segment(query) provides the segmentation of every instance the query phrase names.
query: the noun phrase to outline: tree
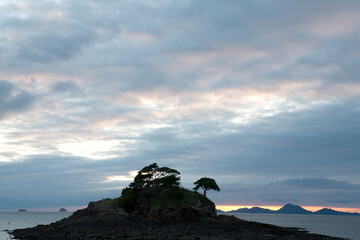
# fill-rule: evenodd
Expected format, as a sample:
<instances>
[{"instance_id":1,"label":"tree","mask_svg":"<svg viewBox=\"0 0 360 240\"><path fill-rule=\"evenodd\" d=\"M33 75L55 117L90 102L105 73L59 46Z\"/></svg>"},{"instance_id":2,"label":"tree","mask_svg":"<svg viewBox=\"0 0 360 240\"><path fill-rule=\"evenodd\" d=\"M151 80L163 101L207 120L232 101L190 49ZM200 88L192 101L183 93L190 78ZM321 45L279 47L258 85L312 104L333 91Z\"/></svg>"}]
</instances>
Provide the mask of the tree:
<instances>
[{"instance_id":1,"label":"tree","mask_svg":"<svg viewBox=\"0 0 360 240\"><path fill-rule=\"evenodd\" d=\"M196 191L200 188L204 190L204 196L206 196L206 192L207 190L211 190L220 191L220 189L215 180L211 178L206 177L202 177L204 178L201 178L195 182L194 183L195 185L194 190L196 190Z\"/></svg>"},{"instance_id":2,"label":"tree","mask_svg":"<svg viewBox=\"0 0 360 240\"><path fill-rule=\"evenodd\" d=\"M135 178L133 183L131 183L129 187L132 189L140 189L159 186L168 187L179 186L180 184L180 172L174 169L166 167L160 167L156 164L158 163L154 163L147 166L140 170Z\"/></svg>"}]
</instances>

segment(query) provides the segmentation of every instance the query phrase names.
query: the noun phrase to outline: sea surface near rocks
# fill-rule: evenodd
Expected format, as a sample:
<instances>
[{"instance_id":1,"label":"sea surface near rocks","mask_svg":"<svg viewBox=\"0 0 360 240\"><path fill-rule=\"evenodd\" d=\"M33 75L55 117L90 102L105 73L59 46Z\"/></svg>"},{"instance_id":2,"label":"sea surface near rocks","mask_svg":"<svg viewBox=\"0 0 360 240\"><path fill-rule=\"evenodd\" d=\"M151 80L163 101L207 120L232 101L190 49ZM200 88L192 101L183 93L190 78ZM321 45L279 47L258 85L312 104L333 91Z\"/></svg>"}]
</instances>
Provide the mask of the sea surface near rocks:
<instances>
[{"instance_id":1,"label":"sea surface near rocks","mask_svg":"<svg viewBox=\"0 0 360 240\"><path fill-rule=\"evenodd\" d=\"M70 216L73 213L69 212L0 212L0 240L9 240L11 239L7 232L4 232L4 230L12 230L20 228L24 228L33 227L39 224L49 224Z\"/></svg>"},{"instance_id":2,"label":"sea surface near rocks","mask_svg":"<svg viewBox=\"0 0 360 240\"><path fill-rule=\"evenodd\" d=\"M242 219L249 221L253 221L265 223L285 227L296 227L303 228L309 231L309 232L333 236L346 238L350 238L354 240L360 240L360 216L347 216L309 215L285 214L253 214L237 213L235 214L230 214Z\"/></svg>"}]
</instances>

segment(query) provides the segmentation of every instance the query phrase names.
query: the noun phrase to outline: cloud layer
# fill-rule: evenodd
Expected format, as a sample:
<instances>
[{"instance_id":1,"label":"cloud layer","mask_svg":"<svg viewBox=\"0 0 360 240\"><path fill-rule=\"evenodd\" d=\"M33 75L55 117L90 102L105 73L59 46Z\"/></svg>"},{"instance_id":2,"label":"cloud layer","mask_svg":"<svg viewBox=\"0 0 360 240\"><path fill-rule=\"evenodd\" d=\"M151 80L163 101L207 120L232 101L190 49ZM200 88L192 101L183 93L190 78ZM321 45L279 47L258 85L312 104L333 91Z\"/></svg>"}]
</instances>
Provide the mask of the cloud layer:
<instances>
[{"instance_id":1,"label":"cloud layer","mask_svg":"<svg viewBox=\"0 0 360 240\"><path fill-rule=\"evenodd\" d=\"M90 200L119 195L122 187L127 185L133 171L154 162L176 168L181 172L183 186L191 188L194 181L205 175L214 177L222 189L222 193L209 193L217 204L260 205L277 205L288 202L302 204L347 207L357 207L359 203L360 113L359 49L360 4L356 1L277 1L273 2L253 1L157 1L85 2L61 0L44 2L1 1L0 6L0 95L0 174L1 184L0 209L84 205Z\"/></svg>"},{"instance_id":2,"label":"cloud layer","mask_svg":"<svg viewBox=\"0 0 360 240\"><path fill-rule=\"evenodd\" d=\"M0 119L1 119L12 113L20 113L25 111L32 107L34 103L35 99L35 97L31 94L29 92L17 89L14 85L9 82L4 80L0 80Z\"/></svg>"}]
</instances>

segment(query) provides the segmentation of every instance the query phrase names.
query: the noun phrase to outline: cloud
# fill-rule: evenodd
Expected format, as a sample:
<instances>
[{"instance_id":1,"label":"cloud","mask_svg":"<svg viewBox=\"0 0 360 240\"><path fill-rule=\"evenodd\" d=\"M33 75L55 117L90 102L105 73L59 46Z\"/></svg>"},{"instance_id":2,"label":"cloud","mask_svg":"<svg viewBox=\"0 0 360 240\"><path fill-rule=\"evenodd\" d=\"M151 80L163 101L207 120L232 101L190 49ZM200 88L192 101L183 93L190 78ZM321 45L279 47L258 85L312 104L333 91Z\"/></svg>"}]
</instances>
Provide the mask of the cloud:
<instances>
[{"instance_id":1,"label":"cloud","mask_svg":"<svg viewBox=\"0 0 360 240\"><path fill-rule=\"evenodd\" d=\"M84 201L92 197L116 193L109 190L123 186L126 182L105 182L112 176L125 179L128 172L154 162L175 168L182 172L183 185L191 188L194 180L205 175L214 177L223 188L221 195L210 195L218 200L235 199L240 202L243 195L248 195L247 202L265 199L277 201L306 199L300 192L291 194L291 188L308 188L320 194L314 199L307 193L310 201L324 203L320 196L327 197L326 191L342 193L340 187L333 189L324 188L328 184L359 184L358 166L360 133L359 118L359 18L360 4L356 1L305 1L297 2L281 0L275 2L230 0L225 3L211 0L189 1L140 1L103 2L90 0L86 2L62 0L64 1L22 3L14 1L0 3L0 68L3 80L0 84L0 119L4 119L0 131L0 149L7 149L1 153L3 179L21 191L31 193L14 177L17 173L34 184L33 192L44 183L50 193L56 189L68 196L74 194ZM12 114L21 113L32 108L37 103L30 115L18 115L17 121L6 121ZM266 190L269 183L273 183L275 195ZM64 183L56 184L48 172ZM17 196L10 188L3 191L12 196ZM348 198L356 197L346 190ZM328 195L334 201L340 200ZM15 175L6 175L6 171Z\"/></svg>"},{"instance_id":2,"label":"cloud","mask_svg":"<svg viewBox=\"0 0 360 240\"><path fill-rule=\"evenodd\" d=\"M268 192L268 199L275 196L279 199L284 199L284 201L291 199L297 199L297 203L307 204L311 204L311 202L316 202L320 205L327 206L337 204L339 205L344 204L348 204L352 206L356 206L359 202L358 200L360 196L359 195L360 185L352 183L345 181L323 178L302 178L298 179L289 179L278 183L274 183L274 186L267 186L276 193L271 196L271 191Z\"/></svg>"},{"instance_id":3,"label":"cloud","mask_svg":"<svg viewBox=\"0 0 360 240\"><path fill-rule=\"evenodd\" d=\"M259 184L258 183L250 184L229 184L224 186L221 190L221 194L215 193L209 193L213 199L222 204L259 205L265 205L269 204L274 205L283 205L287 203L291 203L310 206L337 206L341 207L348 206L356 207L359 203L360 196L359 193L360 185L344 181L327 178L292 178L282 181Z\"/></svg>"},{"instance_id":4,"label":"cloud","mask_svg":"<svg viewBox=\"0 0 360 240\"><path fill-rule=\"evenodd\" d=\"M360 184L349 183L349 182L330 179L322 178L297 178L293 179L286 179L288 180L278 182L278 184L286 185L290 187L295 187L300 189L315 190L327 189L332 190L340 190L338 189L347 190L359 190L360 188Z\"/></svg>"},{"instance_id":5,"label":"cloud","mask_svg":"<svg viewBox=\"0 0 360 240\"><path fill-rule=\"evenodd\" d=\"M44 34L33 36L25 42L18 43L19 50L17 58L21 61L23 60L32 62L47 63L52 62L65 61L70 59L74 56L80 53L83 47L91 43L95 37L94 33L88 30L84 30L86 31L80 32L68 33L62 34L58 32L49 32Z\"/></svg>"},{"instance_id":6,"label":"cloud","mask_svg":"<svg viewBox=\"0 0 360 240\"><path fill-rule=\"evenodd\" d=\"M99 162L80 157L52 155L34 155L17 162L1 163L0 176L1 183L0 190L8 194L0 196L0 202L5 204L10 207L15 208L35 206L36 207L52 206L79 205L86 205L91 200L101 199L107 197L115 197L119 196L123 187L128 185L131 180L130 178L120 179L122 181L107 181L112 177L121 174L125 176L129 175L129 170L137 170L131 168L131 164L126 164L122 161L118 159L111 161Z\"/></svg>"},{"instance_id":7,"label":"cloud","mask_svg":"<svg viewBox=\"0 0 360 240\"><path fill-rule=\"evenodd\" d=\"M24 112L31 108L33 105L35 101L35 97L28 92L23 90L18 89L15 85L9 82L4 80L0 80L0 119L1 119L7 116L8 114L13 113L19 113Z\"/></svg>"},{"instance_id":8,"label":"cloud","mask_svg":"<svg viewBox=\"0 0 360 240\"><path fill-rule=\"evenodd\" d=\"M64 92L76 92L80 90L78 85L72 81L68 80L69 81L60 81L56 82L51 86L52 90L59 93Z\"/></svg>"}]
</instances>

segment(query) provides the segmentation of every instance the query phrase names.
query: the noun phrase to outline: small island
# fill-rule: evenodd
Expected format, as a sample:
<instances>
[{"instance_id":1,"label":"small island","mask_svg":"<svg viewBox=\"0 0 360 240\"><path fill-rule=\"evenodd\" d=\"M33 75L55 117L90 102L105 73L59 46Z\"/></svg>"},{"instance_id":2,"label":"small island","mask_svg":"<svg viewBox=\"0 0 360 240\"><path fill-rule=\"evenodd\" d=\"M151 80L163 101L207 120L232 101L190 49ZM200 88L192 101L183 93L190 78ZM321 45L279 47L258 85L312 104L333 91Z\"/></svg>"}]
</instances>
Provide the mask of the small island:
<instances>
[{"instance_id":1,"label":"small island","mask_svg":"<svg viewBox=\"0 0 360 240\"><path fill-rule=\"evenodd\" d=\"M302 229L277 227L272 225L245 221L232 216L217 215L214 203L206 197L206 191L211 190L220 191L214 179L204 177L195 182L194 190L203 189L203 194L180 187L180 174L177 170L166 167L160 167L155 163L141 169L131 184L123 189L120 197L113 199L105 199L95 202L90 202L86 209L78 210L71 216L49 225L40 225L33 228L23 229L18 229L9 232L14 238L27 240L40 239L44 240L49 239L55 240L74 239L182 239L259 239L268 240L272 239L315 240L325 239L330 240L343 239L308 233Z\"/></svg>"},{"instance_id":2,"label":"small island","mask_svg":"<svg viewBox=\"0 0 360 240\"><path fill-rule=\"evenodd\" d=\"M66 212L68 211L64 208L62 208L58 210L60 211L58 212Z\"/></svg>"},{"instance_id":3,"label":"small island","mask_svg":"<svg viewBox=\"0 0 360 240\"><path fill-rule=\"evenodd\" d=\"M19 209L18 212L27 212L27 210L25 209Z\"/></svg>"}]
</instances>

